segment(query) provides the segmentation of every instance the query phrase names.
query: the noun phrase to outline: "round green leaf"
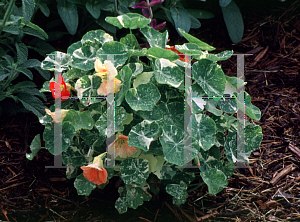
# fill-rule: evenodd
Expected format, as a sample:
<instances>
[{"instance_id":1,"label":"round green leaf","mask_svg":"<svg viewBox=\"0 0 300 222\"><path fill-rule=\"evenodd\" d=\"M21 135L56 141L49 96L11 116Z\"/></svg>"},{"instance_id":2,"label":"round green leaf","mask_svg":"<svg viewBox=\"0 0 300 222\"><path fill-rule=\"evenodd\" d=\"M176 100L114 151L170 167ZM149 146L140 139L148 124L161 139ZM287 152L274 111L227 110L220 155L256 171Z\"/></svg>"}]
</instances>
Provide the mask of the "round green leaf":
<instances>
[{"instance_id":1,"label":"round green leaf","mask_svg":"<svg viewBox=\"0 0 300 222\"><path fill-rule=\"evenodd\" d=\"M97 57L102 63L103 65L105 60L108 60L108 54L114 54L114 58L113 63L115 67L118 67L124 65L128 58L128 54L127 52L126 45L123 44L119 42L114 41L112 42L107 42L103 44L102 48L100 48L97 52Z\"/></svg>"},{"instance_id":2,"label":"round green leaf","mask_svg":"<svg viewBox=\"0 0 300 222\"><path fill-rule=\"evenodd\" d=\"M79 69L87 71L90 70L94 69L94 63L95 61L97 48L95 48L92 46L84 46L80 48L75 50L72 55L73 60L72 62L72 66Z\"/></svg>"},{"instance_id":3,"label":"round green leaf","mask_svg":"<svg viewBox=\"0 0 300 222\"><path fill-rule=\"evenodd\" d=\"M124 184L129 184L133 183L142 184L146 181L149 175L149 167L148 160L142 159L127 159L123 161L122 161L120 170L121 172L121 179L126 183Z\"/></svg>"},{"instance_id":4,"label":"round green leaf","mask_svg":"<svg viewBox=\"0 0 300 222\"><path fill-rule=\"evenodd\" d=\"M63 121L71 123L74 126L75 130L76 131L82 128L83 129L87 129L91 130L92 129L94 125L94 121L92 117L91 118L91 113L88 111L81 112L77 111L71 109L71 110L68 111Z\"/></svg>"},{"instance_id":5,"label":"round green leaf","mask_svg":"<svg viewBox=\"0 0 300 222\"><path fill-rule=\"evenodd\" d=\"M207 184L209 192L211 195L215 195L223 190L228 184L227 178L226 177L224 173L220 170L213 168L211 169L207 170L209 171L201 172L200 174L204 182Z\"/></svg>"},{"instance_id":6,"label":"round green leaf","mask_svg":"<svg viewBox=\"0 0 300 222\"><path fill-rule=\"evenodd\" d=\"M113 37L102 30L93 30L88 32L83 36L81 41L82 45L89 43L90 44L98 44L100 43L102 45L107 42L111 42L113 41Z\"/></svg>"},{"instance_id":7,"label":"round green leaf","mask_svg":"<svg viewBox=\"0 0 300 222\"><path fill-rule=\"evenodd\" d=\"M214 145L215 139L213 136L216 132L216 125L213 119L212 119L208 116L204 114L194 114L193 113L191 122L192 130L192 136L197 140L199 145L202 149L206 151L208 150Z\"/></svg>"},{"instance_id":8,"label":"round green leaf","mask_svg":"<svg viewBox=\"0 0 300 222\"><path fill-rule=\"evenodd\" d=\"M171 61L173 61L179 59L179 56L174 52L170 50L166 50L161 48L156 47L152 47L148 49L148 55L147 55L148 57L158 59L162 58L167 59Z\"/></svg>"},{"instance_id":9,"label":"round green leaf","mask_svg":"<svg viewBox=\"0 0 300 222\"><path fill-rule=\"evenodd\" d=\"M137 187L129 186L127 184L126 188L126 192L127 190L126 196L128 204L128 207L135 209L137 209L137 207L142 205L144 201L148 201L151 199L151 195L146 193L141 187ZM149 185L148 186L149 188Z\"/></svg>"},{"instance_id":10,"label":"round green leaf","mask_svg":"<svg viewBox=\"0 0 300 222\"><path fill-rule=\"evenodd\" d=\"M26 154L26 158L30 160L32 160L36 155L41 148L41 143L40 134L39 134L35 136L31 143L30 148L30 149L32 153L28 154Z\"/></svg>"},{"instance_id":11,"label":"round green leaf","mask_svg":"<svg viewBox=\"0 0 300 222\"><path fill-rule=\"evenodd\" d=\"M105 20L107 22L119 28L119 29L124 28L135 29L139 28L143 28L149 25L151 21L151 19L145 17L139 14L135 13L126 13L128 14L121 15L117 17L106 17Z\"/></svg>"},{"instance_id":12,"label":"round green leaf","mask_svg":"<svg viewBox=\"0 0 300 222\"><path fill-rule=\"evenodd\" d=\"M139 85L136 89L134 88L128 90L125 96L126 101L132 109L136 111L138 110L142 110L151 111L154 106L159 100L161 97L159 91L155 85L151 83L146 83L148 84L143 84Z\"/></svg>"},{"instance_id":13,"label":"round green leaf","mask_svg":"<svg viewBox=\"0 0 300 222\"><path fill-rule=\"evenodd\" d=\"M41 68L45 70L61 72L64 70L67 70L70 65L71 65L72 59L70 55L61 52L55 51L57 52L50 53L41 64Z\"/></svg>"},{"instance_id":14,"label":"round green leaf","mask_svg":"<svg viewBox=\"0 0 300 222\"><path fill-rule=\"evenodd\" d=\"M45 147L50 153L54 155L58 155L65 151L70 145L71 141L73 138L75 134L75 130L73 126L68 122L62 122L62 146L60 151L59 149L61 148L54 146L57 146L57 143L61 143L57 140L61 139L59 137L55 137L54 132L54 124L47 124L45 127L45 129L43 135L43 139L45 142Z\"/></svg>"},{"instance_id":15,"label":"round green leaf","mask_svg":"<svg viewBox=\"0 0 300 222\"><path fill-rule=\"evenodd\" d=\"M156 122L152 122L145 120L140 123L134 126L129 133L129 138L128 145L140 148L145 151L149 150L150 144L155 138L159 132L159 126Z\"/></svg>"},{"instance_id":16,"label":"round green leaf","mask_svg":"<svg viewBox=\"0 0 300 222\"><path fill-rule=\"evenodd\" d=\"M223 96L224 90L225 92L225 84L226 80L225 75L222 70L220 66L215 62L214 62L204 59L201 60L193 64L192 69L192 77L201 87L208 96L215 96L219 97Z\"/></svg>"},{"instance_id":17,"label":"round green leaf","mask_svg":"<svg viewBox=\"0 0 300 222\"><path fill-rule=\"evenodd\" d=\"M192 160L197 154L199 150L199 147L194 139L186 136L184 130L174 125L165 125L163 128L163 132L161 136L160 135L159 140L163 148L164 157L167 162L177 165L182 166Z\"/></svg>"},{"instance_id":18,"label":"round green leaf","mask_svg":"<svg viewBox=\"0 0 300 222\"><path fill-rule=\"evenodd\" d=\"M184 79L184 74L182 70L174 63L173 63L168 60L164 59L160 59L155 61L155 68L154 73L156 81L161 84L167 84L173 87L177 88L183 83Z\"/></svg>"},{"instance_id":19,"label":"round green leaf","mask_svg":"<svg viewBox=\"0 0 300 222\"><path fill-rule=\"evenodd\" d=\"M186 183L182 182L179 184L168 184L166 187L166 192L172 196L173 196L173 204L180 205L185 203L188 196L187 190L187 186Z\"/></svg>"},{"instance_id":20,"label":"round green leaf","mask_svg":"<svg viewBox=\"0 0 300 222\"><path fill-rule=\"evenodd\" d=\"M116 200L115 204L115 208L118 210L119 214L122 214L127 212L128 204L127 198L125 197L120 197Z\"/></svg>"}]
</instances>

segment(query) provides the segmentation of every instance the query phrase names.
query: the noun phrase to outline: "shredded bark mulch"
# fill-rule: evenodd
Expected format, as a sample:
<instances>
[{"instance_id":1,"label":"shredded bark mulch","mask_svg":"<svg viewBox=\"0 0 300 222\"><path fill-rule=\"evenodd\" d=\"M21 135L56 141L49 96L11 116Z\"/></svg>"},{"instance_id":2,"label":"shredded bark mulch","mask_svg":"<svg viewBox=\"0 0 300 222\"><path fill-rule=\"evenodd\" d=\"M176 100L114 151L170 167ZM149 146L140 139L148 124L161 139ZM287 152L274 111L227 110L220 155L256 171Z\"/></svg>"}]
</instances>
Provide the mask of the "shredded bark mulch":
<instances>
[{"instance_id":1,"label":"shredded bark mulch","mask_svg":"<svg viewBox=\"0 0 300 222\"><path fill-rule=\"evenodd\" d=\"M250 163L243 168L238 168L229 181L229 186L216 196L208 195L206 184L191 193L186 204L179 207L172 204L171 197L162 195L154 197L136 210L130 209L126 214L120 215L114 207L114 202L118 197L117 189L120 183L117 178L113 178L104 190L95 189L90 197L78 196L72 180L66 179L65 169L46 169L45 166L53 166L53 157L47 150L41 150L32 162L26 159L25 155L29 150L29 145L36 134L43 132L43 127L33 114L20 114L12 116L2 116L0 126L0 220L7 221L119 221L249 221L300 221L300 97L300 78L299 74L300 60L300 27L299 0L287 9L270 13L266 16L259 14L254 14L245 21L245 32L243 40L237 45L229 45L228 49L233 48L235 53L242 53L253 54L245 57L245 72L246 90L251 96L253 104L261 109L262 116L260 121L248 120L262 127L264 136L260 148L250 155ZM226 61L220 62L226 75L236 76L236 56ZM220 31L213 37L214 41L213 45L223 51L226 44L226 29ZM207 21L199 30L199 36L212 26L215 21Z\"/></svg>"}]
</instances>

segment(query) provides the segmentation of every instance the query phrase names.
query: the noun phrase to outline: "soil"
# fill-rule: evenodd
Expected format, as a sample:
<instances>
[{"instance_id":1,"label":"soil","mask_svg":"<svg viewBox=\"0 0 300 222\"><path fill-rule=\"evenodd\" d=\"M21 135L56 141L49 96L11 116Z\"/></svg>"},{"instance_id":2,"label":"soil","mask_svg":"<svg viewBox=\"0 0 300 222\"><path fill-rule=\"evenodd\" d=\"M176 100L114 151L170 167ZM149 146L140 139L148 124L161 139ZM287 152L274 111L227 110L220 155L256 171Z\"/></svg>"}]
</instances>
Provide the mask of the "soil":
<instances>
[{"instance_id":1,"label":"soil","mask_svg":"<svg viewBox=\"0 0 300 222\"><path fill-rule=\"evenodd\" d=\"M260 121L249 120L262 127L264 137L260 147L251 154L249 163L243 168L238 168L229 181L228 187L215 196L207 194L207 186L204 185L190 194L186 203L179 207L172 204L171 196L165 195L154 196L152 200L145 203L136 210L129 209L127 213L119 215L113 204L118 197L117 189L119 182L117 178L113 178L104 190L95 189L90 197L78 196L73 184L74 179L68 180L65 175L65 169L49 169L44 166L53 166L53 156L46 150L42 149L32 161L26 159L25 154L29 152L29 146L35 135L43 133L43 127L32 113L2 116L0 124L0 220L5 221L107 221L242 221L300 221L300 125L300 80L299 76L300 58L300 5L298 0L285 9L277 8L264 13L258 12L246 13L244 17L245 29L243 40L237 44L231 44L222 18L201 21L202 25L200 29L192 31L192 34L203 40L207 39L209 43L217 48L216 53L226 49L233 49L235 53L253 54L245 57L245 71L246 91L251 95L252 103L261 110L262 116ZM236 76L236 58L234 55L231 59L220 62L225 74L231 76ZM170 35L171 43L176 44L183 40L171 30ZM48 101L52 99L51 95L47 95Z\"/></svg>"}]
</instances>

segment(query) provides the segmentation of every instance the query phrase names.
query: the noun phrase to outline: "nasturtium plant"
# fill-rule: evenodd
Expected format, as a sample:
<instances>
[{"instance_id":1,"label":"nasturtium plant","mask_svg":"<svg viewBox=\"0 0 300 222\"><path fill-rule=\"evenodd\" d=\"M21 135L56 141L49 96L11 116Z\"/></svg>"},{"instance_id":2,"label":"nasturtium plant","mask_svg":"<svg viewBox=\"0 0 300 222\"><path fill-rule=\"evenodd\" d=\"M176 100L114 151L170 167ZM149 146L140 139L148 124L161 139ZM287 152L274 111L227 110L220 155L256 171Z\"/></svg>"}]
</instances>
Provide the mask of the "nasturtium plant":
<instances>
[{"instance_id":1,"label":"nasturtium plant","mask_svg":"<svg viewBox=\"0 0 300 222\"><path fill-rule=\"evenodd\" d=\"M153 29L149 24L150 20L139 15L133 13L105 19L111 24L121 28L130 29L130 33L119 41L113 41L113 37L101 30L90 31L78 42L71 45L66 53L54 52L43 61L41 67L46 70L60 72L65 83L69 87L70 95L68 99L61 102L61 118L55 118L58 107L51 106L39 120L46 127L43 136L46 149L54 155L62 154L63 164L67 166L67 178L75 178L74 185L79 195L90 195L95 188L103 189L113 176L119 177L123 184L119 189L120 196L116 201L115 206L119 213L125 213L128 208L136 208L151 199L151 193L156 194L162 189L173 197L173 203L179 205L185 203L188 196L188 188L192 182L200 177L208 187L208 193L215 195L228 185L228 180L235 170L234 162L241 161L247 162L251 152L258 148L262 140L262 132L261 127L247 121L244 130L245 148L243 153L237 153L237 140L242 135L237 135L244 120L237 119L236 112L245 108L245 114L258 121L261 115L260 110L252 105L250 95L244 92L236 93L236 89L245 83L236 77L229 77L225 75L218 61L231 58L233 51L226 51L216 54L211 53L215 48L190 35L178 27L178 29L189 42L171 48L167 44L168 32L161 33ZM149 43L150 49L141 49L137 47L137 38L131 31L137 28ZM26 157L31 160L42 146L39 134L32 142L30 147L32 152ZM49 93L50 82L46 82L40 91ZM60 137L54 137L55 128L60 128L62 132ZM191 87L185 89L185 80L191 78ZM186 68L191 68L191 77L185 75ZM62 140L60 150L54 147ZM188 53L194 60L184 58ZM188 96L192 101L185 101ZM245 102L241 102L240 98L244 98ZM220 156L225 153L226 158ZM197 167L188 169L192 165Z\"/></svg>"}]
</instances>

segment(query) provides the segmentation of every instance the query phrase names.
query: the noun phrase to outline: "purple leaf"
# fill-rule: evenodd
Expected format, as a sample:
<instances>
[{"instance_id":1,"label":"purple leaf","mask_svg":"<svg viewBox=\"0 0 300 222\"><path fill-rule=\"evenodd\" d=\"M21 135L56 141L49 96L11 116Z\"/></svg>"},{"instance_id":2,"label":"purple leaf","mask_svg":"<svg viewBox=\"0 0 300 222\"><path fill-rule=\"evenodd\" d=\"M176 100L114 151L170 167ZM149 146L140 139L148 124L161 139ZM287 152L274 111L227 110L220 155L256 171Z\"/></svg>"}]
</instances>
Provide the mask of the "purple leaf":
<instances>
[{"instance_id":1,"label":"purple leaf","mask_svg":"<svg viewBox=\"0 0 300 222\"><path fill-rule=\"evenodd\" d=\"M141 1L143 2L138 3L134 6L131 8L135 9L139 8L146 9L149 7L146 1Z\"/></svg>"},{"instance_id":2,"label":"purple leaf","mask_svg":"<svg viewBox=\"0 0 300 222\"><path fill-rule=\"evenodd\" d=\"M153 18L150 24L155 30L159 31L163 29L166 25L166 22L164 22L160 24L156 25L156 20L154 19Z\"/></svg>"},{"instance_id":3,"label":"purple leaf","mask_svg":"<svg viewBox=\"0 0 300 222\"><path fill-rule=\"evenodd\" d=\"M150 6L153 6L158 4L164 2L164 0L153 0L150 2Z\"/></svg>"},{"instance_id":4,"label":"purple leaf","mask_svg":"<svg viewBox=\"0 0 300 222\"><path fill-rule=\"evenodd\" d=\"M148 18L150 18L150 12L149 8L143 8L142 11L143 15Z\"/></svg>"}]
</instances>

